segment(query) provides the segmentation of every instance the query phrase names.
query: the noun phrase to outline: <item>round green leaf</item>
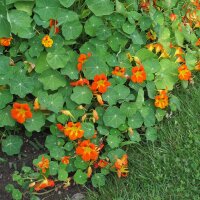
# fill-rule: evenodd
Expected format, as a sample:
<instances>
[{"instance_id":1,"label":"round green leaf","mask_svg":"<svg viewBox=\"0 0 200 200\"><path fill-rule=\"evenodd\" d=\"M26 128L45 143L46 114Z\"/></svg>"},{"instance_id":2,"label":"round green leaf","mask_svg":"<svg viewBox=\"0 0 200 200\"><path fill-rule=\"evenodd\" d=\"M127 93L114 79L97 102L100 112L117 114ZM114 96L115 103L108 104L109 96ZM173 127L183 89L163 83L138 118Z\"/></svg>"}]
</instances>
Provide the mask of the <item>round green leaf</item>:
<instances>
[{"instance_id":1,"label":"round green leaf","mask_svg":"<svg viewBox=\"0 0 200 200\"><path fill-rule=\"evenodd\" d=\"M139 112L136 112L136 113L132 115L132 116L128 118L128 124L131 128L135 129L136 128L140 128L142 126L143 122L143 118Z\"/></svg>"},{"instance_id":2,"label":"round green leaf","mask_svg":"<svg viewBox=\"0 0 200 200\"><path fill-rule=\"evenodd\" d=\"M34 131L39 132L41 131L41 129L45 124L45 117L43 113L41 112L34 112L32 113L33 115L31 119L27 119L25 123L24 124L25 128L30 132Z\"/></svg>"},{"instance_id":3,"label":"round green leaf","mask_svg":"<svg viewBox=\"0 0 200 200\"><path fill-rule=\"evenodd\" d=\"M78 158L77 156L74 162L74 164L77 169L82 169L83 170L87 168L88 167L88 163L82 160L81 157L78 156Z\"/></svg>"},{"instance_id":4,"label":"round green leaf","mask_svg":"<svg viewBox=\"0 0 200 200\"><path fill-rule=\"evenodd\" d=\"M53 176L55 176L58 172L58 162L54 161L50 161L49 168L49 174Z\"/></svg>"},{"instance_id":5,"label":"round green leaf","mask_svg":"<svg viewBox=\"0 0 200 200\"><path fill-rule=\"evenodd\" d=\"M0 127L11 126L12 128L15 124L15 122L12 118L10 113L11 111L11 106L7 106L7 107L1 110L0 111Z\"/></svg>"},{"instance_id":6,"label":"round green leaf","mask_svg":"<svg viewBox=\"0 0 200 200\"><path fill-rule=\"evenodd\" d=\"M92 91L86 86L78 86L73 89L73 94L71 96L71 100L78 104L90 104L93 96Z\"/></svg>"},{"instance_id":7,"label":"round green leaf","mask_svg":"<svg viewBox=\"0 0 200 200\"><path fill-rule=\"evenodd\" d=\"M66 66L68 60L67 59L66 54L66 50L63 48L59 49L58 49L53 52L49 52L47 55L47 62L50 66L52 69L56 69L63 68Z\"/></svg>"},{"instance_id":8,"label":"round green leaf","mask_svg":"<svg viewBox=\"0 0 200 200\"><path fill-rule=\"evenodd\" d=\"M9 90L0 90L0 109L4 108L7 104L8 103L12 102L13 98L13 96L14 95L10 94Z\"/></svg>"},{"instance_id":9,"label":"round green leaf","mask_svg":"<svg viewBox=\"0 0 200 200\"><path fill-rule=\"evenodd\" d=\"M100 74L108 74L108 67L104 61L98 57L94 56L92 56L92 57L88 59L86 63L84 64L83 68L83 72L86 78L92 80L93 80L95 75Z\"/></svg>"},{"instance_id":10,"label":"round green leaf","mask_svg":"<svg viewBox=\"0 0 200 200\"><path fill-rule=\"evenodd\" d=\"M66 85L66 81L64 77L65 76L62 76L59 72L55 70L50 69L45 71L39 76L39 80L43 85L45 90L56 90L60 87L64 87Z\"/></svg>"},{"instance_id":11,"label":"round green leaf","mask_svg":"<svg viewBox=\"0 0 200 200\"><path fill-rule=\"evenodd\" d=\"M73 21L67 22L63 24L62 29L63 36L64 36L66 40L73 40L77 38L78 38L82 31L82 25L79 20L77 20Z\"/></svg>"},{"instance_id":12,"label":"round green leaf","mask_svg":"<svg viewBox=\"0 0 200 200\"><path fill-rule=\"evenodd\" d=\"M76 0L59 0L62 5L67 8L71 6L72 6L75 1Z\"/></svg>"},{"instance_id":13,"label":"round green leaf","mask_svg":"<svg viewBox=\"0 0 200 200\"><path fill-rule=\"evenodd\" d=\"M2 140L2 151L6 153L7 155L11 156L17 154L21 153L20 152L21 146L22 148L23 140L20 138L22 137L11 135L10 134L7 138Z\"/></svg>"},{"instance_id":14,"label":"round green leaf","mask_svg":"<svg viewBox=\"0 0 200 200\"><path fill-rule=\"evenodd\" d=\"M100 187L105 185L105 176L101 173L97 173L93 175L91 181L92 179L92 185L95 187Z\"/></svg>"},{"instance_id":15,"label":"round green leaf","mask_svg":"<svg viewBox=\"0 0 200 200\"><path fill-rule=\"evenodd\" d=\"M58 174L58 180L63 181L67 181L68 176L68 172L64 169L59 169Z\"/></svg>"},{"instance_id":16,"label":"round green leaf","mask_svg":"<svg viewBox=\"0 0 200 200\"><path fill-rule=\"evenodd\" d=\"M154 127L150 127L148 128L147 129L145 135L146 135L146 139L153 142L157 139L157 131Z\"/></svg>"},{"instance_id":17,"label":"round green leaf","mask_svg":"<svg viewBox=\"0 0 200 200\"><path fill-rule=\"evenodd\" d=\"M65 156L65 152L62 148L57 146L53 146L52 148L51 146L50 152L50 156L55 159L58 160L60 160L60 158Z\"/></svg>"},{"instance_id":18,"label":"round green leaf","mask_svg":"<svg viewBox=\"0 0 200 200\"><path fill-rule=\"evenodd\" d=\"M75 183L80 184L82 185L86 183L87 179L87 174L78 169L75 174L74 177L74 179Z\"/></svg>"},{"instance_id":19,"label":"round green leaf","mask_svg":"<svg viewBox=\"0 0 200 200\"><path fill-rule=\"evenodd\" d=\"M104 115L103 116L103 120L105 125L110 127L117 128L122 124L126 123L125 122L126 117L125 116L120 110L120 109L115 106L114 107L110 107L106 110Z\"/></svg>"},{"instance_id":20,"label":"round green leaf","mask_svg":"<svg viewBox=\"0 0 200 200\"><path fill-rule=\"evenodd\" d=\"M114 3L112 1L108 0L100 0L96 1L92 0L86 0L86 3L90 10L97 16L109 15L113 13L114 11Z\"/></svg>"},{"instance_id":21,"label":"round green leaf","mask_svg":"<svg viewBox=\"0 0 200 200\"><path fill-rule=\"evenodd\" d=\"M121 137L120 139L118 135L110 135L108 136L106 142L107 140L108 144L111 148L115 148L119 147L119 145L121 142Z\"/></svg>"},{"instance_id":22,"label":"round green leaf","mask_svg":"<svg viewBox=\"0 0 200 200\"><path fill-rule=\"evenodd\" d=\"M134 113L135 114L137 112L138 108L136 104L134 103L136 102L125 102L123 103L122 103L120 107L120 111L125 115L127 116L125 117L132 117Z\"/></svg>"},{"instance_id":23,"label":"round green leaf","mask_svg":"<svg viewBox=\"0 0 200 200\"><path fill-rule=\"evenodd\" d=\"M81 124L82 126L83 131L84 129L84 137L87 139L89 139L93 137L95 133L95 131L94 124L85 122Z\"/></svg>"}]
</instances>

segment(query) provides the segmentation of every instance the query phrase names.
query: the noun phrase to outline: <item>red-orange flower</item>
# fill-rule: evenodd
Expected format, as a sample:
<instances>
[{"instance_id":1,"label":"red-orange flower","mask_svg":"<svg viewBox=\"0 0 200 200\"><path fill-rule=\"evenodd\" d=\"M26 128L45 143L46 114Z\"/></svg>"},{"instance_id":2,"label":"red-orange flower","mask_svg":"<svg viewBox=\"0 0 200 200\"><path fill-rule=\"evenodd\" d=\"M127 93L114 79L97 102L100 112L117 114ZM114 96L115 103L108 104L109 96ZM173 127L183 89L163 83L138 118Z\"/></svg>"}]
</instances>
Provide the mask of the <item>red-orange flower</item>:
<instances>
[{"instance_id":1,"label":"red-orange flower","mask_svg":"<svg viewBox=\"0 0 200 200\"><path fill-rule=\"evenodd\" d=\"M185 63L185 59L180 55L177 55L177 58L175 62L178 63L176 62L181 63Z\"/></svg>"},{"instance_id":2,"label":"red-orange flower","mask_svg":"<svg viewBox=\"0 0 200 200\"><path fill-rule=\"evenodd\" d=\"M60 30L58 26L57 27L58 21L57 20L51 19L50 18L50 22L49 25L51 27L49 28L54 27L54 33L56 34L60 32Z\"/></svg>"},{"instance_id":3,"label":"red-orange flower","mask_svg":"<svg viewBox=\"0 0 200 200\"><path fill-rule=\"evenodd\" d=\"M88 161L92 160L94 161L98 159L99 152L98 149L95 144L91 143L90 140L85 140L81 142L76 149L76 154L81 156L81 157L84 161Z\"/></svg>"},{"instance_id":4,"label":"red-orange flower","mask_svg":"<svg viewBox=\"0 0 200 200\"><path fill-rule=\"evenodd\" d=\"M42 171L42 173L46 173L46 172L49 167L49 161L47 157L46 159L43 155L42 158L42 159L37 165Z\"/></svg>"},{"instance_id":5,"label":"red-orange flower","mask_svg":"<svg viewBox=\"0 0 200 200\"><path fill-rule=\"evenodd\" d=\"M0 38L0 46L5 46L6 47L10 46L11 40L14 38L11 37L9 38Z\"/></svg>"},{"instance_id":6,"label":"red-orange flower","mask_svg":"<svg viewBox=\"0 0 200 200\"><path fill-rule=\"evenodd\" d=\"M190 80L192 75L191 72L185 64L181 65L178 69L179 75L178 76L180 80L186 80L186 81Z\"/></svg>"},{"instance_id":7,"label":"red-orange flower","mask_svg":"<svg viewBox=\"0 0 200 200\"><path fill-rule=\"evenodd\" d=\"M72 122L68 122L67 126L65 126L64 130L64 134L69 137L70 140L74 140L82 138L84 134L84 132L81 128L81 124L80 122L74 123Z\"/></svg>"},{"instance_id":8,"label":"red-orange flower","mask_svg":"<svg viewBox=\"0 0 200 200\"><path fill-rule=\"evenodd\" d=\"M81 86L88 85L89 87L89 80L88 80L84 78L82 79L82 78L77 81L71 82L70 85L75 87L76 86Z\"/></svg>"},{"instance_id":9,"label":"red-orange flower","mask_svg":"<svg viewBox=\"0 0 200 200\"><path fill-rule=\"evenodd\" d=\"M62 132L64 132L64 128L65 128L62 124L58 123L57 125L56 123L56 126L58 129L59 130Z\"/></svg>"},{"instance_id":10,"label":"red-orange flower","mask_svg":"<svg viewBox=\"0 0 200 200\"><path fill-rule=\"evenodd\" d=\"M120 77L124 77L125 75L126 69L125 68L121 68L118 66L116 66L114 70L113 69L112 74Z\"/></svg>"},{"instance_id":11,"label":"red-orange flower","mask_svg":"<svg viewBox=\"0 0 200 200\"><path fill-rule=\"evenodd\" d=\"M35 184L34 189L36 190L34 191L39 191L48 187L54 187L55 185L54 181L49 179L47 179L45 178L42 182Z\"/></svg>"},{"instance_id":12,"label":"red-orange flower","mask_svg":"<svg viewBox=\"0 0 200 200\"><path fill-rule=\"evenodd\" d=\"M146 79L146 73L143 66L141 64L140 66L136 66L132 68L132 73L131 80L135 83L143 83Z\"/></svg>"},{"instance_id":13,"label":"red-orange flower","mask_svg":"<svg viewBox=\"0 0 200 200\"><path fill-rule=\"evenodd\" d=\"M177 17L177 15L173 13L170 14L170 19L171 21L175 21Z\"/></svg>"},{"instance_id":14,"label":"red-orange flower","mask_svg":"<svg viewBox=\"0 0 200 200\"><path fill-rule=\"evenodd\" d=\"M61 162L64 164L68 165L70 161L69 162L70 156L65 156L61 158Z\"/></svg>"},{"instance_id":15,"label":"red-orange flower","mask_svg":"<svg viewBox=\"0 0 200 200\"><path fill-rule=\"evenodd\" d=\"M115 169L116 167L118 177L120 178L121 177L126 177L128 174L128 158L127 154L124 154L121 159L117 159L114 165Z\"/></svg>"},{"instance_id":16,"label":"red-orange flower","mask_svg":"<svg viewBox=\"0 0 200 200\"><path fill-rule=\"evenodd\" d=\"M13 108L11 110L11 114L12 118L16 120L17 122L22 124L23 123L27 120L26 119L32 118L32 113L28 104L21 104L16 102L16 103L13 104Z\"/></svg>"},{"instance_id":17,"label":"red-orange flower","mask_svg":"<svg viewBox=\"0 0 200 200\"><path fill-rule=\"evenodd\" d=\"M91 86L91 90L93 91L97 91L101 93L105 93L106 92L108 87L111 85L109 81L108 82L107 78L105 74L99 74L101 75L97 75L94 77L94 81Z\"/></svg>"},{"instance_id":18,"label":"red-orange flower","mask_svg":"<svg viewBox=\"0 0 200 200\"><path fill-rule=\"evenodd\" d=\"M196 46L200 46L200 37L195 44Z\"/></svg>"},{"instance_id":19,"label":"red-orange flower","mask_svg":"<svg viewBox=\"0 0 200 200\"><path fill-rule=\"evenodd\" d=\"M101 168L105 168L109 163L105 160L100 159L98 163L98 166Z\"/></svg>"},{"instance_id":20,"label":"red-orange flower","mask_svg":"<svg viewBox=\"0 0 200 200\"><path fill-rule=\"evenodd\" d=\"M77 67L78 71L81 71L82 69L83 64L85 63L87 59L91 56L91 53L87 53L89 54L80 54L78 58L78 62Z\"/></svg>"},{"instance_id":21,"label":"red-orange flower","mask_svg":"<svg viewBox=\"0 0 200 200\"><path fill-rule=\"evenodd\" d=\"M159 93L159 95L155 96L155 106L159 108L163 109L168 106L168 101L167 90L160 90Z\"/></svg>"}]
</instances>

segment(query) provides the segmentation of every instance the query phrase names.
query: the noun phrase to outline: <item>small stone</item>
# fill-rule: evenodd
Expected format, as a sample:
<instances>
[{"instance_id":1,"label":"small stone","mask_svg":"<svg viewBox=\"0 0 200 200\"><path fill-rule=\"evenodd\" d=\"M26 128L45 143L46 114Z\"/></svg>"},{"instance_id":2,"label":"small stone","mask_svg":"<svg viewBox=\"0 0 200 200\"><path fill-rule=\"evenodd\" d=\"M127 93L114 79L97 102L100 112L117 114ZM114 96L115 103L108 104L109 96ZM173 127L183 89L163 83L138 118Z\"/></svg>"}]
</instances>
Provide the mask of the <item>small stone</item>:
<instances>
[{"instance_id":1,"label":"small stone","mask_svg":"<svg viewBox=\"0 0 200 200\"><path fill-rule=\"evenodd\" d=\"M74 194L71 198L71 200L84 200L85 199L85 195L84 195L81 193L78 193Z\"/></svg>"}]
</instances>

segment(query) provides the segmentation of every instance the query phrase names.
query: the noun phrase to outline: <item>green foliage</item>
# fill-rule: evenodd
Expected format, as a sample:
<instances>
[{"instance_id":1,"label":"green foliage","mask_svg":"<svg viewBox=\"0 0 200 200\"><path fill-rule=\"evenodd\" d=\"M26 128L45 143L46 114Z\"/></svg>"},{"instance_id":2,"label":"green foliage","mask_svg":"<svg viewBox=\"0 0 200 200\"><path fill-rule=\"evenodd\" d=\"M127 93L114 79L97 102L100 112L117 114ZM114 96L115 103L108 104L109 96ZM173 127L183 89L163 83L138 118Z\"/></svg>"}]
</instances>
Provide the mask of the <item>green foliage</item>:
<instances>
[{"instance_id":1,"label":"green foliage","mask_svg":"<svg viewBox=\"0 0 200 200\"><path fill-rule=\"evenodd\" d=\"M105 185L105 175L115 171L119 177L121 172L116 163L121 159L125 159L126 146L145 140L153 142L158 138L156 123L161 121L172 112L179 110L181 105L178 97L173 94L173 90L179 79L184 90L192 83L193 70L198 68L199 57L198 42L199 35L197 17L190 18L194 15L196 7L190 0L185 1L190 5L185 6L183 2L167 0L148 3L148 2L126 0L122 1L102 0L95 1L91 0L82 1L70 0L40 0L32 1L8 0L0 2L0 127L7 131L24 130L30 134L47 132L48 134L45 140L46 154L38 157L33 162L38 171L34 180L42 180L43 176L61 181L67 186L72 178L76 184L85 184L91 176L92 186L97 187ZM18 154L22 145L22 139L18 136L9 135L2 139L2 150L9 155ZM11 193L14 199L22 198L21 193L11 186L6 189ZM44 162L46 158L47 169L43 169L38 163ZM126 159L123 163L122 170L128 168ZM24 182L21 177L17 182L22 186ZM186 66L186 70L180 71L180 66ZM176 19L171 18L172 11L176 15ZM106 162L106 166L100 167L101 162ZM30 187L31 192L35 189ZM192 9L187 10L188 6Z\"/></svg>"}]
</instances>

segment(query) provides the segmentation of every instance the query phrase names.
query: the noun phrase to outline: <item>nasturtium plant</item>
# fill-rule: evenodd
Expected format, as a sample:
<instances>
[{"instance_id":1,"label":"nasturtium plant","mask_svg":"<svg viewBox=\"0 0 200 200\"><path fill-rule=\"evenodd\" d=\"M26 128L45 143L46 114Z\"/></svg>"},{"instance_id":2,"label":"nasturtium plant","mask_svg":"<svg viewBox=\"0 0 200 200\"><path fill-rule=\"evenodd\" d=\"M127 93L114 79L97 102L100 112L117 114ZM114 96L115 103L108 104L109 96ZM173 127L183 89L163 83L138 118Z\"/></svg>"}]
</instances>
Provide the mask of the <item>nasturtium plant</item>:
<instances>
[{"instance_id":1,"label":"nasturtium plant","mask_svg":"<svg viewBox=\"0 0 200 200\"><path fill-rule=\"evenodd\" d=\"M145 140L153 142L159 137L156 125L172 112L180 109L180 101L173 93L174 86L178 83L184 88L193 83L194 71L200 71L200 53L199 49L200 43L199 21L200 15L198 2L190 0L180 1L159 0L155 1L145 0L134 1L128 0L85 0L35 0L8 0L0 2L0 126L5 132L2 137L2 151L10 155L19 154L22 144L22 137L25 132L31 135L45 134L44 153L33 160L34 168L13 176L21 187L29 190L30 196L36 199L35 194L46 188L57 188L57 181L61 182L65 188L73 183L83 185L90 181L95 188L105 185L106 175L113 172L120 178L128 176L128 155L126 146ZM19 190L10 185L6 190L11 193L13 199L23 199ZM16 134L11 134L13 130Z\"/></svg>"}]
</instances>

